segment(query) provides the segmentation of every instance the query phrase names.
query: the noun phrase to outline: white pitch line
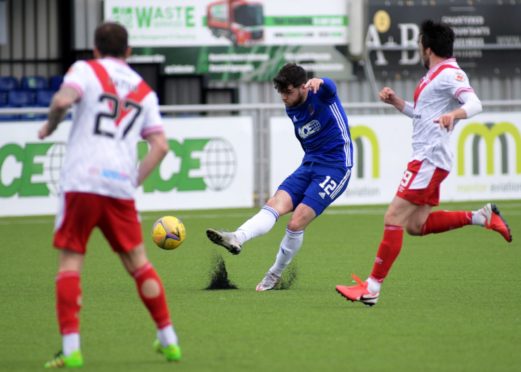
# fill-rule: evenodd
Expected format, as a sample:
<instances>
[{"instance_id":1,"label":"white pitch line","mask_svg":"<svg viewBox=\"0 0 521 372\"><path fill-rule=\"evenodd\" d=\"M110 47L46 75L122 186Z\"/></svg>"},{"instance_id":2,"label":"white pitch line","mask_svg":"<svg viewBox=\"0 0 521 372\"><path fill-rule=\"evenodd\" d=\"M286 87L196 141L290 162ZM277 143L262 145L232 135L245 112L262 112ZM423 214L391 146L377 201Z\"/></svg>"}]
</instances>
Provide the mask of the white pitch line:
<instances>
[{"instance_id":1,"label":"white pitch line","mask_svg":"<svg viewBox=\"0 0 521 372\"><path fill-rule=\"evenodd\" d=\"M182 219L186 219L190 218L199 219L232 218L248 218L252 216L254 212L239 212L225 213L208 213L200 214L180 213L178 216ZM54 216L19 218L17 216L12 220L8 217L4 218L0 218L0 225L16 225L23 224L27 225L36 224L54 224ZM356 215L379 216L383 216L385 212L385 208L379 209L370 209L366 208L352 209L333 209L325 210L324 215ZM505 216L521 216L521 210L517 209L521 204L513 203L511 204L501 205L500 209ZM144 212L148 214L142 216L141 219L147 221L157 219L159 216L148 215L151 212Z\"/></svg>"},{"instance_id":2,"label":"white pitch line","mask_svg":"<svg viewBox=\"0 0 521 372\"><path fill-rule=\"evenodd\" d=\"M250 218L255 213L239 212L227 213L222 213L187 214L182 213L177 215L181 219L186 218L212 219L219 218ZM41 224L54 223L54 216L40 217L23 218L18 219L19 215L13 220L9 220L6 218L0 218L0 225L23 224ZM384 210L356 209L351 209L349 210L328 210L323 213L327 215L383 215ZM147 214L141 216L141 220L155 220L160 216L153 216L148 214L149 212L145 212ZM163 211L165 213L169 213L164 211Z\"/></svg>"}]
</instances>

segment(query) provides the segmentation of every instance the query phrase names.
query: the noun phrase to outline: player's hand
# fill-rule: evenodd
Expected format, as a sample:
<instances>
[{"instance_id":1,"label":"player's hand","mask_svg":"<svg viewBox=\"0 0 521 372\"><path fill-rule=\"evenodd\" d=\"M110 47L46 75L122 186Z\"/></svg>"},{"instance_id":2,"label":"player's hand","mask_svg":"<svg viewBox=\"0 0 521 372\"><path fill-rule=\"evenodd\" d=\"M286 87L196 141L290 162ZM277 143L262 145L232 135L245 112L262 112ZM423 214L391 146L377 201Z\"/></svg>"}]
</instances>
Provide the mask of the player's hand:
<instances>
[{"instance_id":1,"label":"player's hand","mask_svg":"<svg viewBox=\"0 0 521 372\"><path fill-rule=\"evenodd\" d=\"M38 137L41 141L42 140L48 136L50 135L49 130L48 122L45 122L39 130L38 133Z\"/></svg>"},{"instance_id":2,"label":"player's hand","mask_svg":"<svg viewBox=\"0 0 521 372\"><path fill-rule=\"evenodd\" d=\"M395 101L397 97L396 94L393 89L392 89L388 87L384 87L384 88L380 90L379 95L380 100L385 103L394 105Z\"/></svg>"},{"instance_id":3,"label":"player's hand","mask_svg":"<svg viewBox=\"0 0 521 372\"><path fill-rule=\"evenodd\" d=\"M434 120L434 123L438 123L442 129L443 128L447 129L447 131L452 131L454 127L455 115L451 113L447 113L449 114L444 114L437 119Z\"/></svg>"},{"instance_id":4,"label":"player's hand","mask_svg":"<svg viewBox=\"0 0 521 372\"><path fill-rule=\"evenodd\" d=\"M305 87L308 91L309 90L313 91L313 93L317 93L317 92L322 84L323 84L323 80L319 78L311 78L313 79L309 79L305 85Z\"/></svg>"}]
</instances>

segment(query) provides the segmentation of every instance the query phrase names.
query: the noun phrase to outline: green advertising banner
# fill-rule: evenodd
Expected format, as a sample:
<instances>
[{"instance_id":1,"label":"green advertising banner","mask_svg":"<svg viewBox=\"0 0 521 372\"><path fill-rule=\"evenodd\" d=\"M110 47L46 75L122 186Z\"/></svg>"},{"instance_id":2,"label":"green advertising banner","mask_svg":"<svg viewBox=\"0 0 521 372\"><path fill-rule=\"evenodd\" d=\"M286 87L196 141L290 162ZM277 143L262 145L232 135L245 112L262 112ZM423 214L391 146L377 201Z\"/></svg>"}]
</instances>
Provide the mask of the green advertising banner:
<instances>
[{"instance_id":1,"label":"green advertising banner","mask_svg":"<svg viewBox=\"0 0 521 372\"><path fill-rule=\"evenodd\" d=\"M125 25L129 31L130 43L133 48L133 56L129 62L161 62L164 74L205 74L216 80L231 80L262 81L269 80L283 64L290 61L299 63L316 74L329 76L335 79L349 79L351 69L346 57L348 38L348 6L345 0L331 0L321 3L309 0L300 0L297 8L294 2L271 0L256 1L240 0L178 0L174 1L152 0L145 2L134 0L105 0L104 5L105 19L115 20Z\"/></svg>"},{"instance_id":2,"label":"green advertising banner","mask_svg":"<svg viewBox=\"0 0 521 372\"><path fill-rule=\"evenodd\" d=\"M140 211L174 209L242 208L253 206L254 179L253 156L253 122L251 117L221 117L217 118L164 118L164 127L169 149L168 153L157 168L156 167L135 194L136 204ZM35 137L41 123L34 122L6 122L0 125L0 216L33 215L51 214L56 213L60 191L60 179L71 123L67 122L62 123L50 138L40 141ZM150 148L143 140L137 147L139 160L145 157Z\"/></svg>"}]
</instances>

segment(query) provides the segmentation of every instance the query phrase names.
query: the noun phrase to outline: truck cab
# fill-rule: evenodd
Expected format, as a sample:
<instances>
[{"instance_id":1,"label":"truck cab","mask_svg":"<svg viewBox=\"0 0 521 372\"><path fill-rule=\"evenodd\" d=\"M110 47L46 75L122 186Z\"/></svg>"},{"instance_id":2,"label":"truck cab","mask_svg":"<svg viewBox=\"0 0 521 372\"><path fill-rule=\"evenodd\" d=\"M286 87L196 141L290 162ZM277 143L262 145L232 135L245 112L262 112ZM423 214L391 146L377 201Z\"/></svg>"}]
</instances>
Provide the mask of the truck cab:
<instances>
[{"instance_id":1,"label":"truck cab","mask_svg":"<svg viewBox=\"0 0 521 372\"><path fill-rule=\"evenodd\" d=\"M217 37L223 36L231 41L233 45L249 45L263 40L264 32L263 33L264 21L263 7L261 3L244 0L224 0L214 2L209 4L207 10L207 24L213 35Z\"/></svg>"}]
</instances>

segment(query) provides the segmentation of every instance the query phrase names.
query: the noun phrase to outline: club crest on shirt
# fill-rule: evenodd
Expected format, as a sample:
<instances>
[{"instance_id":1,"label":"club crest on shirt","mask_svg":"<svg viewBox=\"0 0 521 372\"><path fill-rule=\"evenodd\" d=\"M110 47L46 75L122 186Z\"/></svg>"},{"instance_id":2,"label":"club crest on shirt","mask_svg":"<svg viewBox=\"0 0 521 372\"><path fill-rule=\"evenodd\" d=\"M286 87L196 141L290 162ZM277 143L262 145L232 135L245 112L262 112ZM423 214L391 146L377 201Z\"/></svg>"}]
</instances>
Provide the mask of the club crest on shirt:
<instances>
[{"instance_id":1,"label":"club crest on shirt","mask_svg":"<svg viewBox=\"0 0 521 372\"><path fill-rule=\"evenodd\" d=\"M455 76L455 80L461 82L465 80L465 76L461 73L460 72L456 72Z\"/></svg>"},{"instance_id":2,"label":"club crest on shirt","mask_svg":"<svg viewBox=\"0 0 521 372\"><path fill-rule=\"evenodd\" d=\"M317 120L312 120L304 125L300 128L298 129L298 133L300 137L300 138L304 139L317 132L321 130L321 125L319 121Z\"/></svg>"}]
</instances>

